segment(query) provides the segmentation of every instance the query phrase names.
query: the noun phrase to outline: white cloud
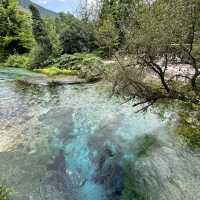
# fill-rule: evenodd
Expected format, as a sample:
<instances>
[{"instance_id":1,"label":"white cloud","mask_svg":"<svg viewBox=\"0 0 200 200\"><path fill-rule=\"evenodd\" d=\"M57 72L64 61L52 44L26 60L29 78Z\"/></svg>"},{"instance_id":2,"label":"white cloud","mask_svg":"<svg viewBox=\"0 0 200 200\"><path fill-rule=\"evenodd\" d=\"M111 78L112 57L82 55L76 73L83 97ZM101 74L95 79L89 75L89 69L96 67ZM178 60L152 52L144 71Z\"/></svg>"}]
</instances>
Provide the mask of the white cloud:
<instances>
[{"instance_id":1,"label":"white cloud","mask_svg":"<svg viewBox=\"0 0 200 200\"><path fill-rule=\"evenodd\" d=\"M46 0L40 0L39 3L45 5L49 2Z\"/></svg>"}]
</instances>

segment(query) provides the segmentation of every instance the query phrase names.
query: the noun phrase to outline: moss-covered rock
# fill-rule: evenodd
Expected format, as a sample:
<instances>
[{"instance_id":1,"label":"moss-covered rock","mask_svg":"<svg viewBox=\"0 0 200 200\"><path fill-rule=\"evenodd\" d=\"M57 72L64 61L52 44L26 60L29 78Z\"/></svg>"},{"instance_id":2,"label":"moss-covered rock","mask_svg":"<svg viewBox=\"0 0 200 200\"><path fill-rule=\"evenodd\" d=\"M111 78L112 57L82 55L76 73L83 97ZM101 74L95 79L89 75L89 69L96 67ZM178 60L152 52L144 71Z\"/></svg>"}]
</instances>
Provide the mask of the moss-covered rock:
<instances>
[{"instance_id":1,"label":"moss-covered rock","mask_svg":"<svg viewBox=\"0 0 200 200\"><path fill-rule=\"evenodd\" d=\"M10 199L9 195L10 197L11 189L8 188L3 186L0 186L0 200L9 200Z\"/></svg>"},{"instance_id":2,"label":"moss-covered rock","mask_svg":"<svg viewBox=\"0 0 200 200\"><path fill-rule=\"evenodd\" d=\"M178 117L176 129L176 133L181 136L182 136L183 140L193 149L200 148L200 111L198 107L194 105L182 105L181 109L178 112Z\"/></svg>"}]
</instances>

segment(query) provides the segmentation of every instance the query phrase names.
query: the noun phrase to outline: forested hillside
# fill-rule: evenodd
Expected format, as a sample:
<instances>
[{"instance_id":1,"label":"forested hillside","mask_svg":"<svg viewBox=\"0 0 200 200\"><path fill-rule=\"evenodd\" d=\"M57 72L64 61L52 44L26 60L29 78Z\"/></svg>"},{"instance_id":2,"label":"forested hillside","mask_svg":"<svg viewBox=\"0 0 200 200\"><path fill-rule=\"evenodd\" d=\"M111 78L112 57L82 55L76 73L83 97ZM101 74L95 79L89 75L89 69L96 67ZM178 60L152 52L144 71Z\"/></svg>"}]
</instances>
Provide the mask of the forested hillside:
<instances>
[{"instance_id":1,"label":"forested hillside","mask_svg":"<svg viewBox=\"0 0 200 200\"><path fill-rule=\"evenodd\" d=\"M19 5L26 9L29 9L29 7L32 3L33 4L37 7L40 12L42 16L47 16L52 17L50 16L56 17L58 14L54 12L44 8L45 7L42 7L34 3L29 0L17 0L19 1Z\"/></svg>"}]
</instances>

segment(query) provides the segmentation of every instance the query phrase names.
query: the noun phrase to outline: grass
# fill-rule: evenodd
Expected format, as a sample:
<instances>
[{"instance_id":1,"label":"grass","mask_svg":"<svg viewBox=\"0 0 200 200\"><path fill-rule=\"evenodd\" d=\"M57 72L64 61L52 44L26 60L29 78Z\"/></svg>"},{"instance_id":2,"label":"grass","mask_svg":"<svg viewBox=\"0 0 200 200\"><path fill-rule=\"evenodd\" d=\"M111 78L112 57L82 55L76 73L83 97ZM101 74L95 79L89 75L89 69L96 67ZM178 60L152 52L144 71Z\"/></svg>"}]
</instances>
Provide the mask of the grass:
<instances>
[{"instance_id":1,"label":"grass","mask_svg":"<svg viewBox=\"0 0 200 200\"><path fill-rule=\"evenodd\" d=\"M40 69L35 69L32 71L37 72L48 75L49 76L61 75L61 74L69 76L74 76L79 74L79 70L63 69L59 69L58 67L54 66L53 67L49 67Z\"/></svg>"}]
</instances>

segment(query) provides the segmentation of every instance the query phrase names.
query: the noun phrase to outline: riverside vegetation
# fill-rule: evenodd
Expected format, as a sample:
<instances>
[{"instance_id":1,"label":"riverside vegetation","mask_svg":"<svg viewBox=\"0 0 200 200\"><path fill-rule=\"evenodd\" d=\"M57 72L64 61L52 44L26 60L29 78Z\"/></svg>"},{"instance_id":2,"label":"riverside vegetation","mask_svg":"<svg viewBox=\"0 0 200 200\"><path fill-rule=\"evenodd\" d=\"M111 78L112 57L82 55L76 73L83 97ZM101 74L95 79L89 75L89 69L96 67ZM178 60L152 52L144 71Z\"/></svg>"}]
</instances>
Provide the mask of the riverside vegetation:
<instances>
[{"instance_id":1,"label":"riverside vegetation","mask_svg":"<svg viewBox=\"0 0 200 200\"><path fill-rule=\"evenodd\" d=\"M27 10L21 8L16 0L0 0L0 62L2 67L24 68L51 76L57 75L78 76L85 79L89 82L102 79L111 82L113 87L112 94L123 98L127 102L133 102L133 106L139 106L138 111L145 112L152 107L156 108L160 116L166 113L173 113L176 121L176 132L192 151L198 151L200 147L200 35L200 0L157 0L148 2L143 0L102 0L90 7L86 5L81 11L78 17L71 14L61 13L55 16L41 16L38 9L33 5ZM134 177L126 180L122 194L122 200L146 199L141 192L137 190ZM7 200L9 191L0 186L0 200ZM153 141L147 139L147 142L142 143L142 153L152 145ZM107 60L113 62L105 62Z\"/></svg>"}]
</instances>

